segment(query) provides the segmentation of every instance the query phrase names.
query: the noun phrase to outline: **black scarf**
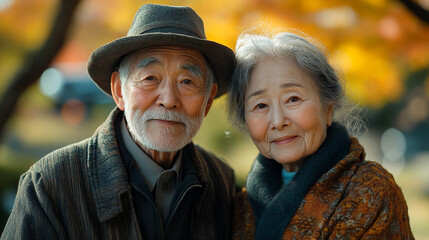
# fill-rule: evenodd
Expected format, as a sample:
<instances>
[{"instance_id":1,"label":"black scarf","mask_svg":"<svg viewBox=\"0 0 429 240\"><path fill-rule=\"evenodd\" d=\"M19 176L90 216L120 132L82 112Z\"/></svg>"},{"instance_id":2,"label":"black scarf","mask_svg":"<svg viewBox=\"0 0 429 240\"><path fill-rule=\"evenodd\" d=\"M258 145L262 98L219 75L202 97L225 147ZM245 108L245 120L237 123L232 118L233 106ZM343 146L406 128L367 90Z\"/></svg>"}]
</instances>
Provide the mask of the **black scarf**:
<instances>
[{"instance_id":1,"label":"black scarf","mask_svg":"<svg viewBox=\"0 0 429 240\"><path fill-rule=\"evenodd\" d=\"M271 159L266 158L260 154L257 157L248 176L246 185L248 197L255 214L256 224L255 239L281 239L284 231L306 194L322 175L330 169L346 156L349 151L350 142L350 138L346 129L340 124L334 123L327 129L327 137L318 150L313 154L305 159L304 163L289 184L283 184L281 175L282 165Z\"/></svg>"}]
</instances>

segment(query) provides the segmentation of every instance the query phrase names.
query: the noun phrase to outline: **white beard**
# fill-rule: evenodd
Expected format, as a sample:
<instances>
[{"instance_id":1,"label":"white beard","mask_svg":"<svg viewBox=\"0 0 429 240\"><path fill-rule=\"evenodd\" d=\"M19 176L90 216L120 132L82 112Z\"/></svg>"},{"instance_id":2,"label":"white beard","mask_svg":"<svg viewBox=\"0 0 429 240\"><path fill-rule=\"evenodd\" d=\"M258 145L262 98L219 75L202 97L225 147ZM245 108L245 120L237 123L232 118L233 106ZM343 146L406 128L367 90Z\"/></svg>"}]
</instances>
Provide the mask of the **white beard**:
<instances>
[{"instance_id":1,"label":"white beard","mask_svg":"<svg viewBox=\"0 0 429 240\"><path fill-rule=\"evenodd\" d=\"M153 110L149 109L143 112L139 110L135 110L134 112L130 109L128 104L125 104L125 109L124 113L128 124L128 128L132 136L137 143L145 148L163 152L169 152L178 151L192 141L193 138L201 126L204 115L204 111L196 117L191 118L182 113L171 110ZM149 130L154 131L154 126L149 126L154 118L155 119L178 122L183 124L182 126L166 127L156 129L157 135L152 134L151 137ZM185 129L180 129L182 127Z\"/></svg>"}]
</instances>

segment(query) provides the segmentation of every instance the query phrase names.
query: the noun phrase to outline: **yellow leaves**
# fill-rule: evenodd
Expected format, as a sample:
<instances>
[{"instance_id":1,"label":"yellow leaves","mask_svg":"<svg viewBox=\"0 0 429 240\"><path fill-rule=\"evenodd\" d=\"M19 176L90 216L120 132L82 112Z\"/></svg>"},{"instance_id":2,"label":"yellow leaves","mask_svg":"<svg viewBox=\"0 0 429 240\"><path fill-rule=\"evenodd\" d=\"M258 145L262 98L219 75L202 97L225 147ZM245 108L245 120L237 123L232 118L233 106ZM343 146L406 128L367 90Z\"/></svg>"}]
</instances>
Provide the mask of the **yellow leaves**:
<instances>
[{"instance_id":1,"label":"yellow leaves","mask_svg":"<svg viewBox=\"0 0 429 240\"><path fill-rule=\"evenodd\" d=\"M127 7L127 1L124 1L120 4L116 4L115 3L116 7L113 11L113 15L112 13L108 19L107 17L107 26L113 31L122 31L128 27L131 26L130 13L126 10L130 8Z\"/></svg>"},{"instance_id":2,"label":"yellow leaves","mask_svg":"<svg viewBox=\"0 0 429 240\"><path fill-rule=\"evenodd\" d=\"M210 15L204 18L205 31L207 39L226 45L233 49L234 49L235 44L239 31L236 27L236 24L232 16L228 16L226 13L225 15Z\"/></svg>"},{"instance_id":3,"label":"yellow leaves","mask_svg":"<svg viewBox=\"0 0 429 240\"><path fill-rule=\"evenodd\" d=\"M190 6L199 14L205 13L209 14L217 12L233 12L236 7L240 6L239 1L235 0L221 0L201 1L197 1L193 0L195 1L187 1L190 3L186 4ZM216 9L216 11L212 10Z\"/></svg>"},{"instance_id":4,"label":"yellow leaves","mask_svg":"<svg viewBox=\"0 0 429 240\"><path fill-rule=\"evenodd\" d=\"M136 1L124 0L120 1L110 0L94 0L86 2L84 0L82 4L89 4L91 9L91 14L95 14L100 20L104 21L105 26L107 26L107 30L111 32L119 32L123 34L127 34L127 30L131 25L135 12L141 4ZM129 10L133 9L133 11Z\"/></svg>"},{"instance_id":5,"label":"yellow leaves","mask_svg":"<svg viewBox=\"0 0 429 240\"><path fill-rule=\"evenodd\" d=\"M342 5L344 6L340 6L332 8L322 10L315 14L316 23L321 27L326 29L349 28L354 26L357 22L357 18L356 14L352 8L348 6Z\"/></svg>"},{"instance_id":6,"label":"yellow leaves","mask_svg":"<svg viewBox=\"0 0 429 240\"><path fill-rule=\"evenodd\" d=\"M310 0L305 0L307 1L300 1L300 4L303 12L311 12L318 11L321 9L327 8L330 7L335 6L335 2L331 1Z\"/></svg>"},{"instance_id":7,"label":"yellow leaves","mask_svg":"<svg viewBox=\"0 0 429 240\"><path fill-rule=\"evenodd\" d=\"M357 102L361 104L376 108L382 107L385 102L397 100L401 95L403 89L403 85L400 79L400 73L393 63L387 57L388 55L379 50L361 46L355 43L348 42L339 46L337 53L333 56L332 61L344 75L347 88L347 95Z\"/></svg>"},{"instance_id":8,"label":"yellow leaves","mask_svg":"<svg viewBox=\"0 0 429 240\"><path fill-rule=\"evenodd\" d=\"M9 43L17 45L23 45L27 48L33 48L41 44L45 38L51 26L51 20L56 12L56 5L47 0L30 1L20 0L16 0L9 8L0 13L0 35L7 37Z\"/></svg>"},{"instance_id":9,"label":"yellow leaves","mask_svg":"<svg viewBox=\"0 0 429 240\"><path fill-rule=\"evenodd\" d=\"M364 2L368 5L375 8L384 8L388 5L388 1L386 0L363 0L363 2Z\"/></svg>"},{"instance_id":10,"label":"yellow leaves","mask_svg":"<svg viewBox=\"0 0 429 240\"><path fill-rule=\"evenodd\" d=\"M297 24L289 19L288 16L275 11L271 11L265 10L266 11L259 10L255 10L250 12L246 12L241 18L239 23L243 30L256 28L256 26L262 30L266 30L269 33L274 33L291 30L291 28L295 28Z\"/></svg>"}]
</instances>

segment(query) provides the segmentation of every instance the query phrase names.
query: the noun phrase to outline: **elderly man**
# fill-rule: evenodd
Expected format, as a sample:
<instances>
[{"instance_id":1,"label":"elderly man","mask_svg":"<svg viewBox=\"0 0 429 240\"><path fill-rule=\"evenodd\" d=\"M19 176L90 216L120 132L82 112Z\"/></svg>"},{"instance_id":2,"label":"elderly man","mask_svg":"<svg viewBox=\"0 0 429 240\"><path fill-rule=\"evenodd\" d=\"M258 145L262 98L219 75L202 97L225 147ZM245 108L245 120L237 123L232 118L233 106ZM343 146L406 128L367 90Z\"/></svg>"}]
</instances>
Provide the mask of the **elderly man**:
<instances>
[{"instance_id":1,"label":"elderly man","mask_svg":"<svg viewBox=\"0 0 429 240\"><path fill-rule=\"evenodd\" d=\"M185 7L177 7L149 4L140 8L127 35L103 46L93 52L88 64L88 72L98 86L112 97L118 106L90 138L50 153L31 167L21 178L15 204L1 239L227 239L230 233L232 201L234 189L234 175L232 170L222 161L191 142L215 98L222 95L226 90L235 63L233 51L220 44L206 40L202 21L192 9Z\"/></svg>"}]
</instances>

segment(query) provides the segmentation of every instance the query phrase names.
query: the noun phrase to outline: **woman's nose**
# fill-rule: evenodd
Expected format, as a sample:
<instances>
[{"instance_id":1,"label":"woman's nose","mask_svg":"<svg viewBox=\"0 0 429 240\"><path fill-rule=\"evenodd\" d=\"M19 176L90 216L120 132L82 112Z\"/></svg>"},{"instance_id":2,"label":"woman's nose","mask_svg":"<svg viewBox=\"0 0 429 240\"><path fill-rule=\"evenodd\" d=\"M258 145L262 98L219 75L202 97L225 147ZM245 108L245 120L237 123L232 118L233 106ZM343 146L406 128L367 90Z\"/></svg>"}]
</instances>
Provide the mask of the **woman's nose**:
<instances>
[{"instance_id":1,"label":"woman's nose","mask_svg":"<svg viewBox=\"0 0 429 240\"><path fill-rule=\"evenodd\" d=\"M290 125L290 120L287 116L286 110L281 106L278 104L273 104L272 108L270 109L271 115L270 113L271 120L270 118L271 125L271 129L274 130L281 130L285 127L289 125Z\"/></svg>"}]
</instances>

